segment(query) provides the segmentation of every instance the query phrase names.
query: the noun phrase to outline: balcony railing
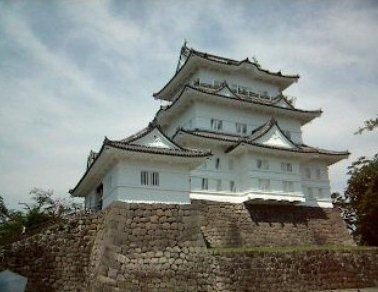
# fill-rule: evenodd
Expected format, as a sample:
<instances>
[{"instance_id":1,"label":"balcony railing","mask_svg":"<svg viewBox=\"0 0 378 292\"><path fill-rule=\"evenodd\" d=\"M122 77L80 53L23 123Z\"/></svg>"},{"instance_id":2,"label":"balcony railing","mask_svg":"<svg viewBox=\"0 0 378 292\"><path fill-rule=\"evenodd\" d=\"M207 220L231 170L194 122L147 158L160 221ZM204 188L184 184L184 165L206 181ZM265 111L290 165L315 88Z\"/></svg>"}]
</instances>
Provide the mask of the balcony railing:
<instances>
[{"instance_id":1,"label":"balcony railing","mask_svg":"<svg viewBox=\"0 0 378 292\"><path fill-rule=\"evenodd\" d=\"M272 96L268 95L269 94L265 92L263 93L257 93L245 87L235 85L230 87L230 89L233 93L240 94L246 97L262 99L267 100L271 100L278 99L283 97L287 99L292 105L296 99L296 98L292 96L284 95L281 93L276 96ZM204 82L202 82L198 79L192 82L194 86L213 89L218 89L224 86L226 82L227 81L219 82L214 82L213 84Z\"/></svg>"}]
</instances>

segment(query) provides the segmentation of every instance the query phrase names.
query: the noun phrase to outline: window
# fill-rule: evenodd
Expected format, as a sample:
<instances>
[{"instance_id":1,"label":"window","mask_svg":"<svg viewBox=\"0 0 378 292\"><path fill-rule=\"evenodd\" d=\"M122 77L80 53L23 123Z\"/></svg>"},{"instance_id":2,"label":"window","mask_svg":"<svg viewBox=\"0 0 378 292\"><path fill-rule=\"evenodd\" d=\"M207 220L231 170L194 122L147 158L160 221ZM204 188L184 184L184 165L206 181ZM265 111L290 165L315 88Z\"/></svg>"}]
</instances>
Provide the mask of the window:
<instances>
[{"instance_id":1,"label":"window","mask_svg":"<svg viewBox=\"0 0 378 292\"><path fill-rule=\"evenodd\" d=\"M243 135L247 134L247 125L243 123L236 123L236 132L239 134L243 134Z\"/></svg>"},{"instance_id":2,"label":"window","mask_svg":"<svg viewBox=\"0 0 378 292\"><path fill-rule=\"evenodd\" d=\"M233 159L230 158L228 161L228 166L229 170L233 170L234 168L234 163Z\"/></svg>"},{"instance_id":3,"label":"window","mask_svg":"<svg viewBox=\"0 0 378 292\"><path fill-rule=\"evenodd\" d=\"M196 78L193 82L193 84L198 86L200 83L200 78Z\"/></svg>"},{"instance_id":4,"label":"window","mask_svg":"<svg viewBox=\"0 0 378 292\"><path fill-rule=\"evenodd\" d=\"M269 162L267 160L257 159L256 161L257 165L256 163L258 169L262 169L267 170L269 169Z\"/></svg>"},{"instance_id":5,"label":"window","mask_svg":"<svg viewBox=\"0 0 378 292\"><path fill-rule=\"evenodd\" d=\"M202 178L202 182L201 187L202 190L208 190L208 179L206 178Z\"/></svg>"},{"instance_id":6,"label":"window","mask_svg":"<svg viewBox=\"0 0 378 292\"><path fill-rule=\"evenodd\" d=\"M229 187L230 185L230 191L232 192L236 192L236 188L235 183L234 181L230 181Z\"/></svg>"},{"instance_id":7,"label":"window","mask_svg":"<svg viewBox=\"0 0 378 292\"><path fill-rule=\"evenodd\" d=\"M220 120L215 119L211 119L211 129L214 130L218 131L222 130L223 126L222 121Z\"/></svg>"},{"instance_id":8,"label":"window","mask_svg":"<svg viewBox=\"0 0 378 292\"><path fill-rule=\"evenodd\" d=\"M305 178L310 179L311 179L311 169L307 167L305 169Z\"/></svg>"},{"instance_id":9,"label":"window","mask_svg":"<svg viewBox=\"0 0 378 292\"><path fill-rule=\"evenodd\" d=\"M307 188L307 193L309 198L313 198L313 189L310 187Z\"/></svg>"},{"instance_id":10,"label":"window","mask_svg":"<svg viewBox=\"0 0 378 292\"><path fill-rule=\"evenodd\" d=\"M152 185L155 186L159 186L159 173L157 172L153 172L151 173L151 177Z\"/></svg>"},{"instance_id":11,"label":"window","mask_svg":"<svg viewBox=\"0 0 378 292\"><path fill-rule=\"evenodd\" d=\"M219 170L220 168L220 158L216 158L215 163L215 169Z\"/></svg>"},{"instance_id":12,"label":"window","mask_svg":"<svg viewBox=\"0 0 378 292\"><path fill-rule=\"evenodd\" d=\"M148 185L149 181L148 176L148 172L146 171L142 171L141 174L141 185Z\"/></svg>"},{"instance_id":13,"label":"window","mask_svg":"<svg viewBox=\"0 0 378 292\"><path fill-rule=\"evenodd\" d=\"M145 185L146 186L150 185L155 186L159 186L159 173L157 172L155 172L141 171L141 185Z\"/></svg>"},{"instance_id":14,"label":"window","mask_svg":"<svg viewBox=\"0 0 378 292\"><path fill-rule=\"evenodd\" d=\"M266 191L270 189L270 180L268 179L259 179L259 190Z\"/></svg>"},{"instance_id":15,"label":"window","mask_svg":"<svg viewBox=\"0 0 378 292\"><path fill-rule=\"evenodd\" d=\"M321 179L321 172L320 168L317 168L316 171L316 177L318 180Z\"/></svg>"},{"instance_id":16,"label":"window","mask_svg":"<svg viewBox=\"0 0 378 292\"><path fill-rule=\"evenodd\" d=\"M285 162L281 163L281 171L286 172L292 172L293 170L292 164L290 163L283 163Z\"/></svg>"},{"instance_id":17,"label":"window","mask_svg":"<svg viewBox=\"0 0 378 292\"><path fill-rule=\"evenodd\" d=\"M243 86L238 86L238 93L246 95L248 94L248 88Z\"/></svg>"},{"instance_id":18,"label":"window","mask_svg":"<svg viewBox=\"0 0 378 292\"><path fill-rule=\"evenodd\" d=\"M220 88L222 84L222 82L218 80L214 80L213 84L214 86L214 88Z\"/></svg>"},{"instance_id":19,"label":"window","mask_svg":"<svg viewBox=\"0 0 378 292\"><path fill-rule=\"evenodd\" d=\"M96 195L97 203L96 210L102 210L103 200L103 184L101 184L101 185L97 187L96 191Z\"/></svg>"},{"instance_id":20,"label":"window","mask_svg":"<svg viewBox=\"0 0 378 292\"><path fill-rule=\"evenodd\" d=\"M283 181L283 191L286 192L294 192L294 183L291 181Z\"/></svg>"},{"instance_id":21,"label":"window","mask_svg":"<svg viewBox=\"0 0 378 292\"><path fill-rule=\"evenodd\" d=\"M222 189L222 181L219 179L217 179L216 182L216 191L221 191Z\"/></svg>"}]
</instances>

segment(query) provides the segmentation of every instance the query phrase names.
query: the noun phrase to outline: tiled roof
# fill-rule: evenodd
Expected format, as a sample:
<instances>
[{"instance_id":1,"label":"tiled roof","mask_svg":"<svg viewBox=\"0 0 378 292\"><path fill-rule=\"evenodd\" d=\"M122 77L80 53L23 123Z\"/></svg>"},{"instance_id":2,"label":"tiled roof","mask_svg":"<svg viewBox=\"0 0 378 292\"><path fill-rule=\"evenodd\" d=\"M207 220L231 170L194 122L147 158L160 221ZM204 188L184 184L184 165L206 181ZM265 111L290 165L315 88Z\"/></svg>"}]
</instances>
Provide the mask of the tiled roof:
<instances>
[{"instance_id":1,"label":"tiled roof","mask_svg":"<svg viewBox=\"0 0 378 292\"><path fill-rule=\"evenodd\" d=\"M262 68L257 64L251 61L247 58L243 60L239 61L219 56L198 51L187 47L185 43L181 50L180 55L180 59L183 54L186 58L184 64L180 67L178 67L175 73L170 80L166 83L164 87L157 92L152 94L155 97L159 96L169 85L183 69L188 62L191 58L191 56L197 56L203 59L216 63L234 66L239 66L243 64L250 64L254 66L257 70L266 74L277 77L297 80L299 79L299 74L294 75L290 75L282 74L281 71L276 72L272 72L268 70Z\"/></svg>"},{"instance_id":2,"label":"tiled roof","mask_svg":"<svg viewBox=\"0 0 378 292\"><path fill-rule=\"evenodd\" d=\"M322 110L305 110L294 108L293 106L287 107L289 108L278 106L277 103L283 98L279 98L271 100L267 100L255 98L248 97L233 93L235 96L226 96L218 93L214 90L197 87L190 85L186 85L182 90L178 96L174 99L170 105L160 108L156 115L157 116L166 111L170 110L180 99L183 94L186 90L192 90L206 94L209 94L227 100L234 100L247 103L261 105L266 106L285 111L290 111L305 114L320 115L322 112Z\"/></svg>"},{"instance_id":3,"label":"tiled roof","mask_svg":"<svg viewBox=\"0 0 378 292\"><path fill-rule=\"evenodd\" d=\"M120 140L110 140L105 137L103 144L101 149L87 169L83 176L77 184L73 189L69 191L72 195L76 190L100 157L103 152L108 148L118 149L127 151L147 153L159 155L173 156L187 158L198 158L212 156L211 151L205 150L198 150L194 149L184 148L180 146L175 143L161 132L159 126L151 122L147 127L135 134L124 139ZM134 143L138 139L143 137L152 131L157 128L163 136L168 139L171 143L177 147L176 149L170 148L151 147Z\"/></svg>"},{"instance_id":4,"label":"tiled roof","mask_svg":"<svg viewBox=\"0 0 378 292\"><path fill-rule=\"evenodd\" d=\"M279 127L276 120L273 118L266 123L252 131L251 135L246 137L240 136L201 130L197 129L192 131L181 129L179 129L173 137L173 140L178 134L182 133L203 138L212 139L232 143L226 152L230 152L237 147L242 144L250 145L258 147L275 149L278 150L293 152L314 154L335 155L347 155L351 154L347 151L332 151L319 148L313 147L303 144L298 144L293 142L290 138L285 135ZM281 147L262 144L255 141L261 137L271 129L275 124L281 132L294 146L293 148L287 148Z\"/></svg>"},{"instance_id":5,"label":"tiled roof","mask_svg":"<svg viewBox=\"0 0 378 292\"><path fill-rule=\"evenodd\" d=\"M211 155L211 151L207 151L192 149L188 149L180 147L180 149L174 149L157 147L153 147L135 144L131 143L127 143L120 141L112 141L107 139L104 141L104 145L119 149L130 151L141 152L155 154L167 155L183 157L206 157Z\"/></svg>"},{"instance_id":6,"label":"tiled roof","mask_svg":"<svg viewBox=\"0 0 378 292\"><path fill-rule=\"evenodd\" d=\"M186 56L187 57L188 57L192 54L208 60L228 65L238 66L244 63L248 63L253 65L260 71L266 73L270 75L287 78L293 78L298 79L299 75L298 74L292 75L285 75L281 73L281 71L276 72L272 72L266 69L262 69L259 65L254 62L252 62L247 58L244 59L239 61L232 59L223 57L216 55L211 54L204 52L199 51L192 48L188 48L184 43L184 45L181 50L181 54Z\"/></svg>"}]
</instances>

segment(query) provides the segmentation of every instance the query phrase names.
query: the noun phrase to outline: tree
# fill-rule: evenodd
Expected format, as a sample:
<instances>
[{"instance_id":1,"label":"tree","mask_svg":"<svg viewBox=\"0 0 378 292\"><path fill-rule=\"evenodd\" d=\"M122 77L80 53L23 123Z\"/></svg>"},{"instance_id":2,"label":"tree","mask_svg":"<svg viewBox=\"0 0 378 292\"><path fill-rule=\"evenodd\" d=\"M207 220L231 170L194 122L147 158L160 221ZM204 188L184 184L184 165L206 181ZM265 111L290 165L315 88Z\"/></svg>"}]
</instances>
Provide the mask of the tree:
<instances>
[{"instance_id":1,"label":"tree","mask_svg":"<svg viewBox=\"0 0 378 292\"><path fill-rule=\"evenodd\" d=\"M20 205L24 206L23 210L17 211L10 209L6 206L2 197L0 195L0 245L6 243L10 242L16 239L24 233L29 233L33 230L47 224L47 225L55 223L62 219L67 215L81 209L81 205L64 200L54 198L51 190L47 191L37 188L33 188L29 194L31 197L31 203L20 203Z\"/></svg>"},{"instance_id":2,"label":"tree","mask_svg":"<svg viewBox=\"0 0 378 292\"><path fill-rule=\"evenodd\" d=\"M378 246L378 169L378 153L372 159L368 159L365 157L361 157L350 166L348 168L348 175L350 175L347 184L347 188L343 196L337 193L333 194L334 204L342 209L344 218L354 235L361 244Z\"/></svg>"},{"instance_id":3,"label":"tree","mask_svg":"<svg viewBox=\"0 0 378 292\"><path fill-rule=\"evenodd\" d=\"M335 205L341 208L344 219L348 225L356 239L362 244L378 246L378 164L378 154L375 154L373 158L369 159L363 156L349 166L347 174L350 175L344 195L337 193L332 194L333 201ZM378 118L364 121L364 126L360 128L355 134L361 134L365 131L372 131L378 127Z\"/></svg>"}]
</instances>

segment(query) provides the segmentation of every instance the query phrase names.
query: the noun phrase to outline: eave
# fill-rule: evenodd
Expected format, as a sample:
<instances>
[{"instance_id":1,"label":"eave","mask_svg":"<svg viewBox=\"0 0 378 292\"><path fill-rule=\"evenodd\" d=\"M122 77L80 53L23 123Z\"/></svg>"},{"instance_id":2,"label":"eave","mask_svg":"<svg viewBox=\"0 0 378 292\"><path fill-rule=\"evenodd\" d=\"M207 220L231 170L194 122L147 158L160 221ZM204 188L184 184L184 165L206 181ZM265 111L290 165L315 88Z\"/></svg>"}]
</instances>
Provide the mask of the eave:
<instances>
[{"instance_id":1,"label":"eave","mask_svg":"<svg viewBox=\"0 0 378 292\"><path fill-rule=\"evenodd\" d=\"M301 147L294 148L290 148L278 147L256 143L249 143L243 141L228 148L225 152L229 154L237 155L242 153L251 152L262 152L266 154L277 155L283 154L288 156L297 157L306 160L318 160L326 161L327 165L331 165L349 157L350 153L346 151L339 152L333 151L321 151L316 148L309 149L305 151Z\"/></svg>"},{"instance_id":2,"label":"eave","mask_svg":"<svg viewBox=\"0 0 378 292\"><path fill-rule=\"evenodd\" d=\"M173 142L161 132L161 134L169 140L175 147L174 149L169 148L153 147L135 144L136 140L144 137L155 129L159 127L151 123L149 126L136 134L122 140L114 141L105 138L100 151L92 163L87 169L75 187L69 191L73 196L80 196L85 195L91 190L95 188L95 186L104 175L117 161L122 160L129 159L133 160L137 159L143 161L143 160L154 161L154 160L165 161L169 163L182 164L186 164L190 169L199 166L208 157L212 155L210 151L204 150L187 149L180 146Z\"/></svg>"},{"instance_id":3,"label":"eave","mask_svg":"<svg viewBox=\"0 0 378 292\"><path fill-rule=\"evenodd\" d=\"M224 104L228 106L233 106L236 108L248 109L265 113L271 115L276 115L289 116L298 120L303 125L318 117L322 114L322 110L305 110L288 107L283 107L272 104L268 104L264 102L259 102L254 99L242 99L236 96L227 96L216 93L210 93L201 89L188 85L186 85L172 103L168 106L159 110L155 116L155 120L160 124L166 124L171 119L175 117L180 110L184 109L187 104L193 101L207 102Z\"/></svg>"},{"instance_id":4,"label":"eave","mask_svg":"<svg viewBox=\"0 0 378 292\"><path fill-rule=\"evenodd\" d=\"M291 148L278 147L261 144L250 141L250 137L244 137L200 130L189 131L187 130L179 129L172 138L174 140L182 144L192 141L196 143L214 143L220 146L226 147L225 153L237 155L251 151L254 152L260 152L273 155L283 155L297 157L306 160L320 159L326 161L328 165L330 165L347 158L351 154L347 151L331 151L308 146L295 144L295 147ZM258 140L258 137L254 138Z\"/></svg>"},{"instance_id":5,"label":"eave","mask_svg":"<svg viewBox=\"0 0 378 292\"><path fill-rule=\"evenodd\" d=\"M224 62L214 58L206 58L205 54L201 54L197 51L191 51L185 62L163 88L152 95L157 99L170 100L173 98L175 92L185 84L190 76L192 74L201 68L205 68L213 70L222 71L233 73L238 72L249 74L255 79L264 81L264 82L276 84L281 91L298 81L300 75L284 75L279 72L275 73L259 68L255 63L251 62L247 59L239 61L228 59ZM209 56L215 56L213 55L206 54Z\"/></svg>"}]
</instances>

